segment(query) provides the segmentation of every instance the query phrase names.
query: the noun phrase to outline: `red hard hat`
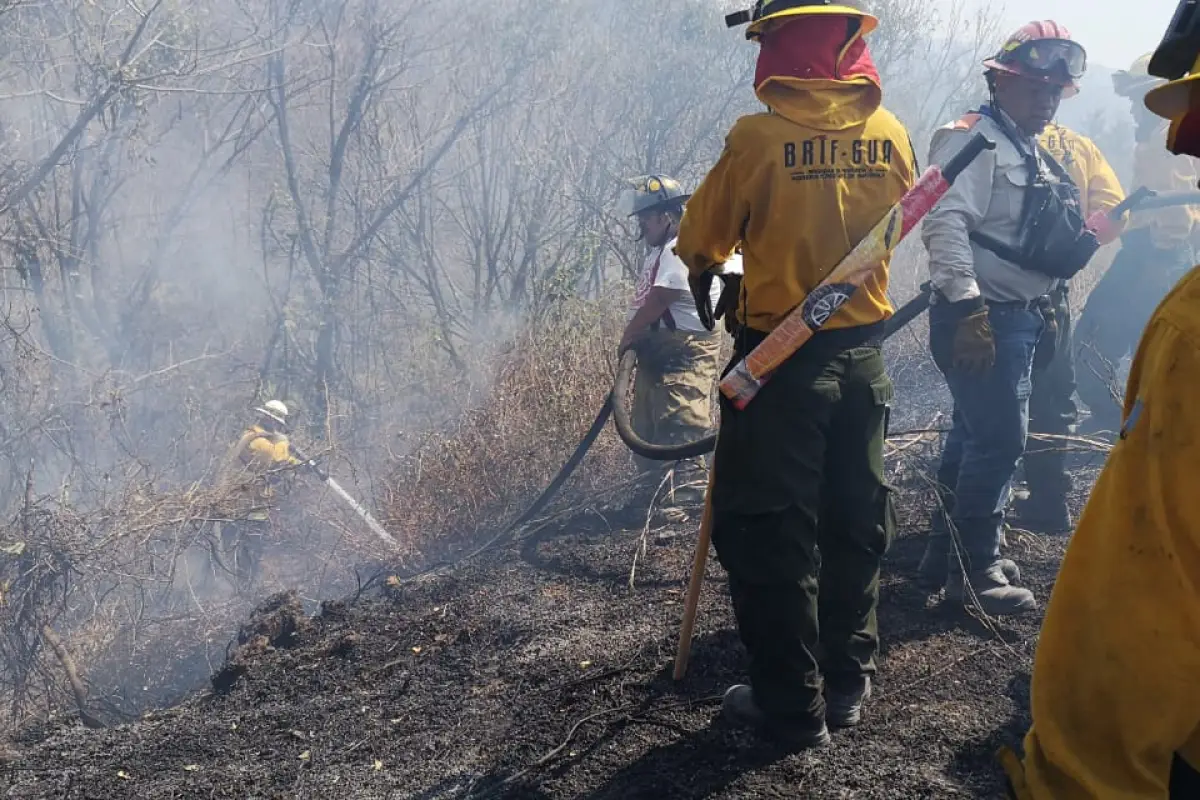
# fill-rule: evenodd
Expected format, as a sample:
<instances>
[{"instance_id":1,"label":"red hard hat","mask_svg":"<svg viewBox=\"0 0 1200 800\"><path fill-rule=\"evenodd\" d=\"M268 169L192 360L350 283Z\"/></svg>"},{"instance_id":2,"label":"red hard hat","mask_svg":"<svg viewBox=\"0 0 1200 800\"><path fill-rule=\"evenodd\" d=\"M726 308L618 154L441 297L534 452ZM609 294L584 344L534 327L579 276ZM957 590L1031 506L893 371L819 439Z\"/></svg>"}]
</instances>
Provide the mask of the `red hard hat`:
<instances>
[{"instance_id":1,"label":"red hard hat","mask_svg":"<svg viewBox=\"0 0 1200 800\"><path fill-rule=\"evenodd\" d=\"M1064 96L1071 96L1078 91L1078 82L1086 69L1086 50L1072 39L1070 32L1063 25L1051 20L1027 22L1010 36L995 56L982 62L988 71L1035 79L1064 86Z\"/></svg>"}]
</instances>

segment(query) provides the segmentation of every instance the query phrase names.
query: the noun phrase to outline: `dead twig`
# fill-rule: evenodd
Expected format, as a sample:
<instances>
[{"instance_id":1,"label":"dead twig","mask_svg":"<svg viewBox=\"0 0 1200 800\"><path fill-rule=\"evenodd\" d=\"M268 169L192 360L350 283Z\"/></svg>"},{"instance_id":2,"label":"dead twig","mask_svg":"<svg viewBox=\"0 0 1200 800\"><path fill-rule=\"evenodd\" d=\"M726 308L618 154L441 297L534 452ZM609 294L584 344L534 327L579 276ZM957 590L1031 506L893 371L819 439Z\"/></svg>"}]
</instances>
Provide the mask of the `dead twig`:
<instances>
[{"instance_id":1,"label":"dead twig","mask_svg":"<svg viewBox=\"0 0 1200 800\"><path fill-rule=\"evenodd\" d=\"M648 537L656 503L663 488L674 475L674 467L665 472L652 496L646 513L646 517L633 557L628 580L629 589L634 589L635 575L639 557L644 558L648 547Z\"/></svg>"}]
</instances>

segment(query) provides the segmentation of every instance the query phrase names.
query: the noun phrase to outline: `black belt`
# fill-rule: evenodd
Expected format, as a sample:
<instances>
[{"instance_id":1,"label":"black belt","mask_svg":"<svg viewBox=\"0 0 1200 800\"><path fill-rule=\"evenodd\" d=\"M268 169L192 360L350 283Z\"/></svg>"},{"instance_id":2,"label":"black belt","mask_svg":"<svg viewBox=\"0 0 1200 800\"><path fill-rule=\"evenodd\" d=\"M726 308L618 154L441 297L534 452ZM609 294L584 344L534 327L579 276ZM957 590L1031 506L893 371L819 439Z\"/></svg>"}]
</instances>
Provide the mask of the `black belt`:
<instances>
[{"instance_id":1,"label":"black belt","mask_svg":"<svg viewBox=\"0 0 1200 800\"><path fill-rule=\"evenodd\" d=\"M1012 308L1032 311L1039 309L1041 297L1028 300L1004 301L984 300L987 306L993 308Z\"/></svg>"},{"instance_id":2,"label":"black belt","mask_svg":"<svg viewBox=\"0 0 1200 800\"><path fill-rule=\"evenodd\" d=\"M1020 308L1026 310L1035 310L1039 308L1040 297L1029 300L1002 301L983 298L983 302L989 307L994 308ZM949 302L941 292L935 290L933 297L937 302L937 304L949 304Z\"/></svg>"}]
</instances>

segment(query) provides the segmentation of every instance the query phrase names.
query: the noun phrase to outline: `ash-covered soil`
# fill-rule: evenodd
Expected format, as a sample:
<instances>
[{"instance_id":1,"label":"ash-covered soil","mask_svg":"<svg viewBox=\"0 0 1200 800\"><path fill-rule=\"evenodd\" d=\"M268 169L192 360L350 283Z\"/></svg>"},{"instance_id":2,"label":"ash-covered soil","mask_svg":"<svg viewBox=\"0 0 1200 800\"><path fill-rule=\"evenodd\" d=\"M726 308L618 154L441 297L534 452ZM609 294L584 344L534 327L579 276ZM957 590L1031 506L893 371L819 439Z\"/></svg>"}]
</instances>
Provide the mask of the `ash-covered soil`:
<instances>
[{"instance_id":1,"label":"ash-covered soil","mask_svg":"<svg viewBox=\"0 0 1200 800\"><path fill-rule=\"evenodd\" d=\"M1029 671L1041 615L993 624L941 609L909 580L920 556L929 492L914 470L900 473L903 529L887 560L880 612L883 649L875 696L861 729L835 734L832 748L788 757L716 720L721 692L743 678L744 653L736 635L721 568L711 559L688 676L677 684L671 674L696 524L679 525L676 538L659 543L653 531L630 588L630 570L642 530L590 512L510 544L456 570L350 603L330 604L313 620L293 620L287 604L246 625L245 643L215 682L223 687L127 726L92 732L69 720L22 732L0 771L0 796L11 798L590 798L838 798L1001 797L1000 775L992 754L1000 743L1018 741L1026 726ZM1010 533L1009 550L1044 605L1066 540Z\"/></svg>"}]
</instances>

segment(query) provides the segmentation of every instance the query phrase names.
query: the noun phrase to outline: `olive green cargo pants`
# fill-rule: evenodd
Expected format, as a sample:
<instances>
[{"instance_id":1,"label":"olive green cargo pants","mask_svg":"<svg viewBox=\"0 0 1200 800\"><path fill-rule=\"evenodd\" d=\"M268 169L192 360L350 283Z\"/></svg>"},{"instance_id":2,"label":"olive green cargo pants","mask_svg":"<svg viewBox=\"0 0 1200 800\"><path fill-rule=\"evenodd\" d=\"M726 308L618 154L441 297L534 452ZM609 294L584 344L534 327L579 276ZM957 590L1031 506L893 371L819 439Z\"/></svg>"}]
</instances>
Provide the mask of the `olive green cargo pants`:
<instances>
[{"instance_id":1,"label":"olive green cargo pants","mask_svg":"<svg viewBox=\"0 0 1200 800\"><path fill-rule=\"evenodd\" d=\"M727 574L740 636L748 652L750 681L759 705L771 716L811 719L823 716L822 676L834 687L850 692L874 671L878 640L876 618L881 563L895 530L890 491L883 479L882 451L888 410L893 391L878 343L880 325L862 328L819 332L781 367L748 406L739 412L722 395L720 432L715 458L713 543ZM764 337L747 330L736 348L733 364Z\"/></svg>"}]
</instances>

